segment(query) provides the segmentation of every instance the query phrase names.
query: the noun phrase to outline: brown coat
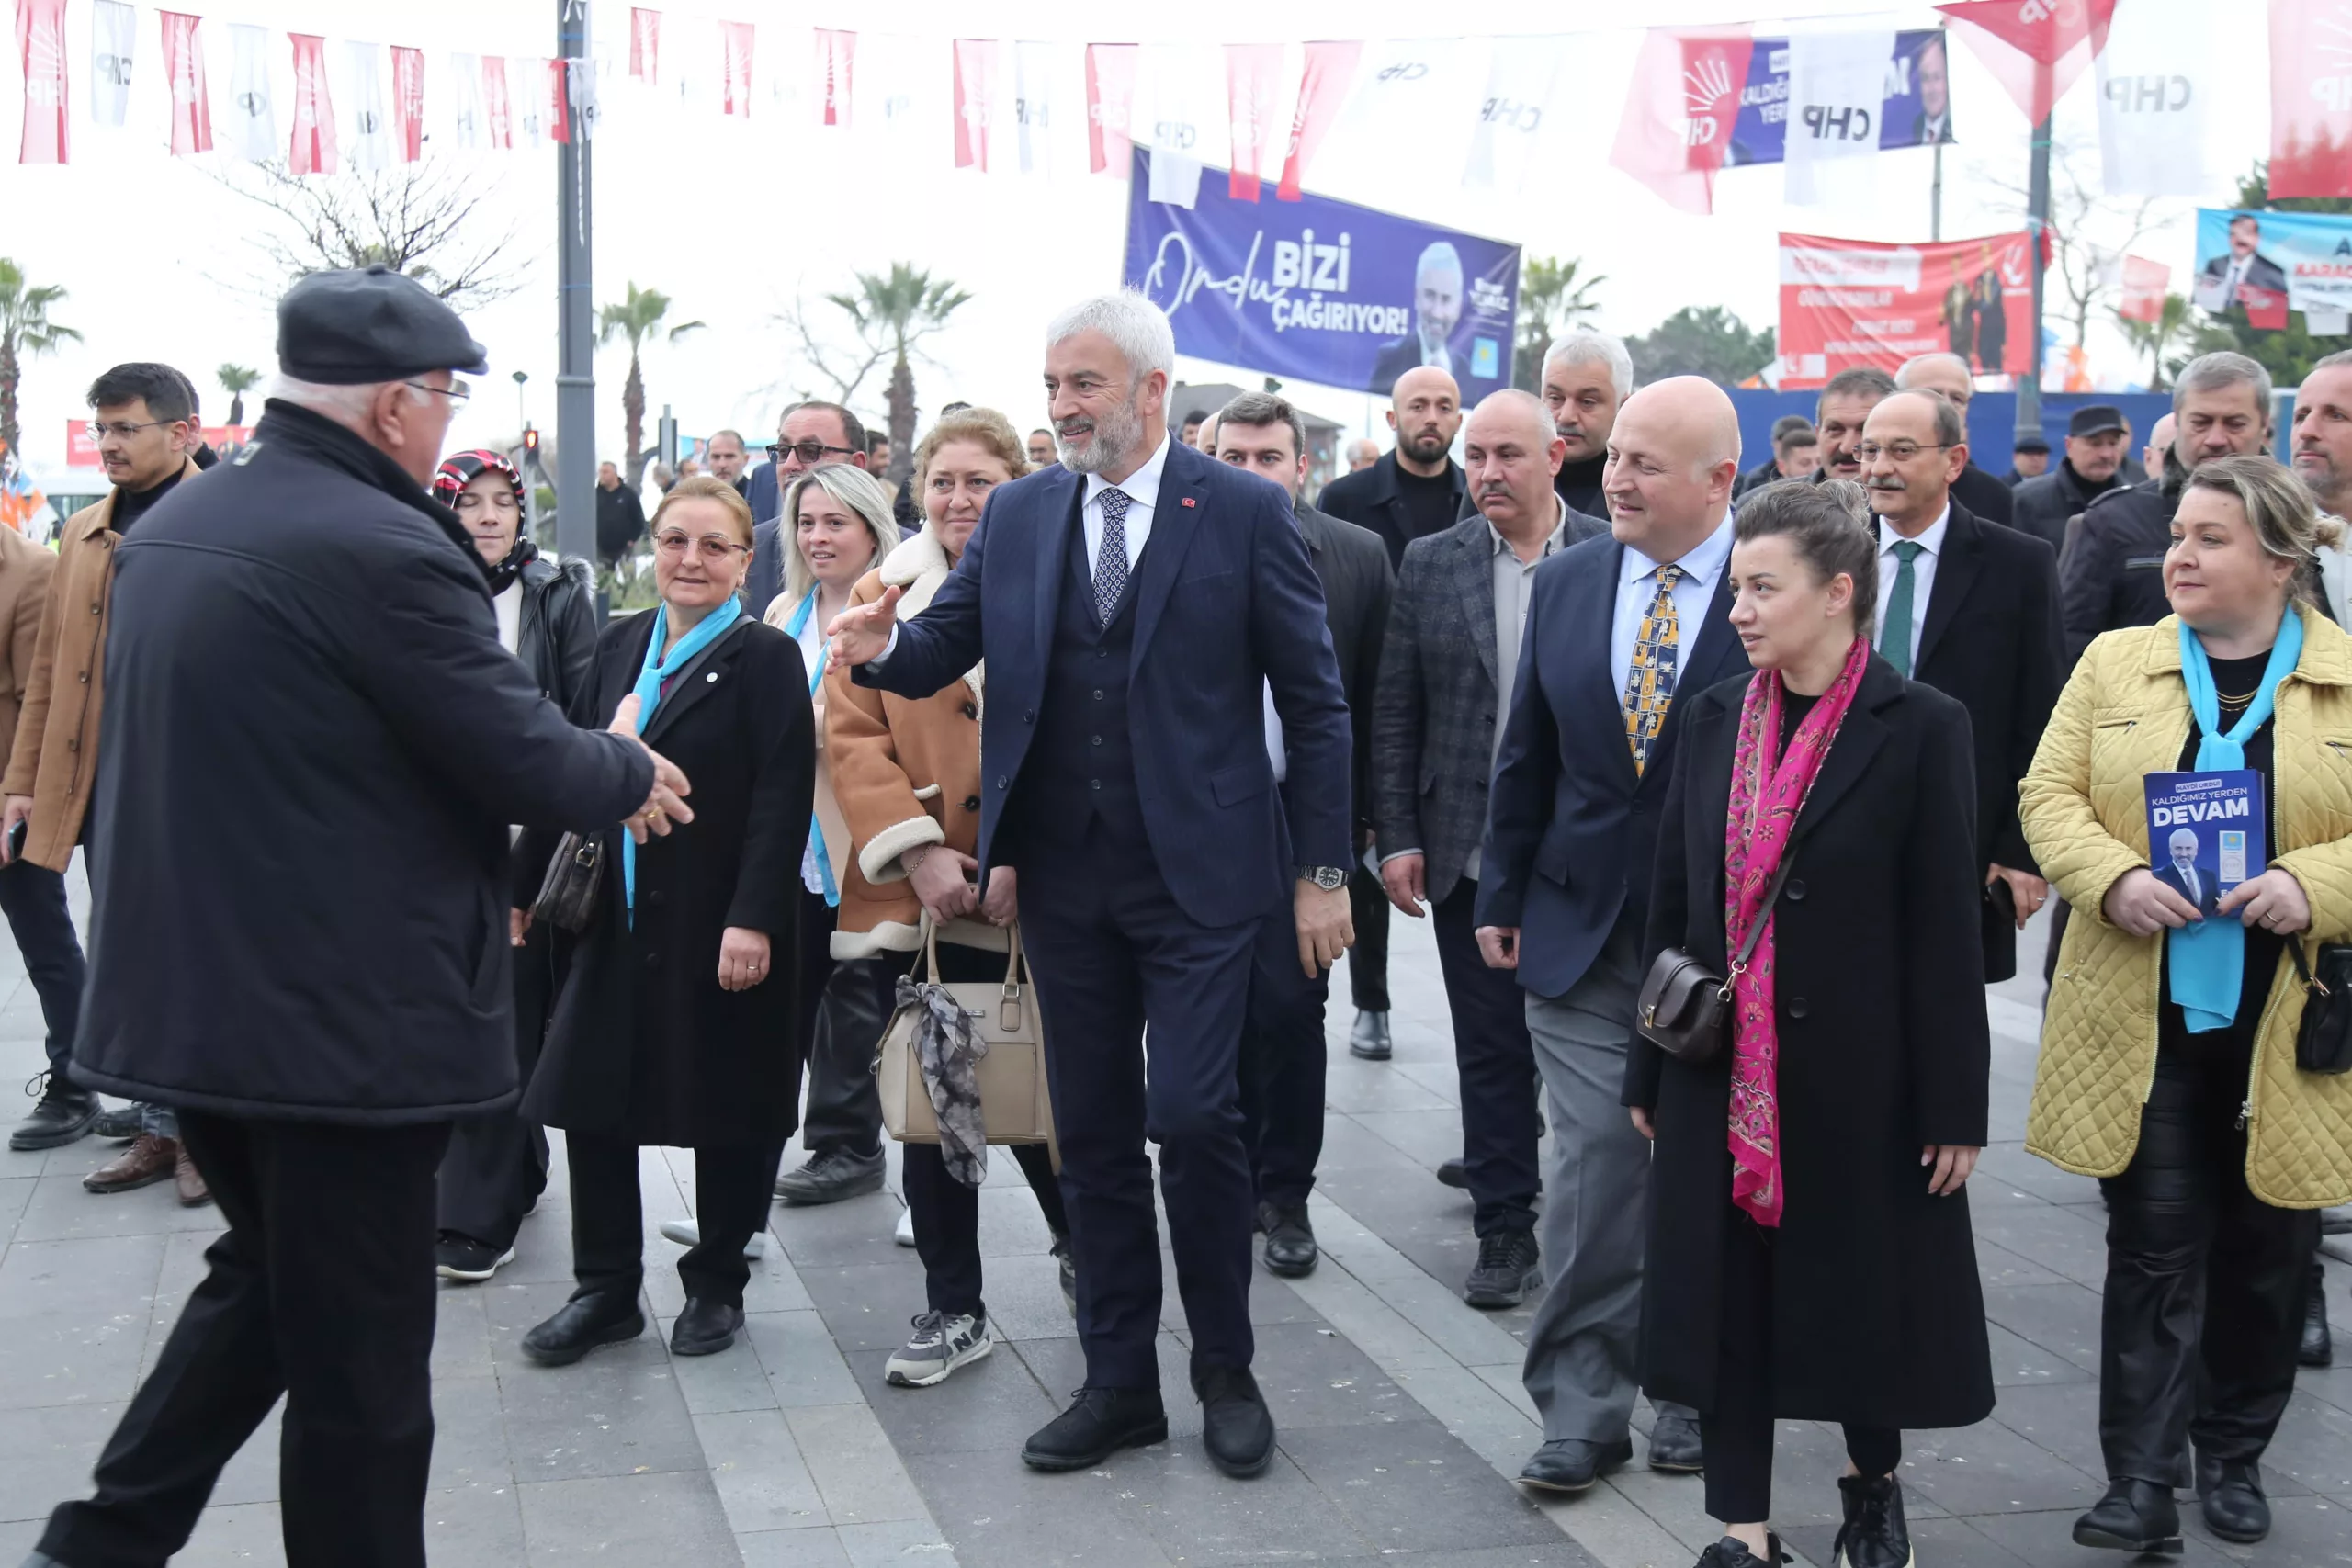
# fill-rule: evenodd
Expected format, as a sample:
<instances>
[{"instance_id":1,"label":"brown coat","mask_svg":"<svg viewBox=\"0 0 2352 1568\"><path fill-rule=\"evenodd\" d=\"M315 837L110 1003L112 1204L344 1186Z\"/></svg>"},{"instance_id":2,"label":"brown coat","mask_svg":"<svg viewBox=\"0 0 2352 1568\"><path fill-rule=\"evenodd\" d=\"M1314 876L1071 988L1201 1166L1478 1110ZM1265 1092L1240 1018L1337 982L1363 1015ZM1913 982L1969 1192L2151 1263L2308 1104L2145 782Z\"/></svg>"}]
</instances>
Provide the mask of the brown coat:
<instances>
[{"instance_id":1,"label":"brown coat","mask_svg":"<svg viewBox=\"0 0 2352 1568\"><path fill-rule=\"evenodd\" d=\"M910 699L851 683L846 668L834 665L826 674L825 731L833 790L855 851L842 883L832 953L837 960L917 947L922 908L899 857L922 845L943 845L970 856L977 853L980 812L980 723L983 707L983 670L978 667L926 699ZM853 605L872 603L889 586L900 586L899 618L912 618L926 607L952 566L928 525L858 582L850 595ZM1003 933L979 920L959 920L942 932L943 940L1002 951Z\"/></svg>"},{"instance_id":2,"label":"brown coat","mask_svg":"<svg viewBox=\"0 0 2352 1568\"><path fill-rule=\"evenodd\" d=\"M14 529L0 527L0 656L6 659L6 668L0 671L0 736L12 738L36 660L47 586L56 567L56 558L48 550L32 543Z\"/></svg>"},{"instance_id":3,"label":"brown coat","mask_svg":"<svg viewBox=\"0 0 2352 1568\"><path fill-rule=\"evenodd\" d=\"M32 796L34 805L27 833L25 859L63 872L80 838L93 789L103 700L103 665L118 535L110 526L116 491L71 517L61 531L33 655L0 794ZM192 459L183 458L182 482L201 471Z\"/></svg>"}]
</instances>

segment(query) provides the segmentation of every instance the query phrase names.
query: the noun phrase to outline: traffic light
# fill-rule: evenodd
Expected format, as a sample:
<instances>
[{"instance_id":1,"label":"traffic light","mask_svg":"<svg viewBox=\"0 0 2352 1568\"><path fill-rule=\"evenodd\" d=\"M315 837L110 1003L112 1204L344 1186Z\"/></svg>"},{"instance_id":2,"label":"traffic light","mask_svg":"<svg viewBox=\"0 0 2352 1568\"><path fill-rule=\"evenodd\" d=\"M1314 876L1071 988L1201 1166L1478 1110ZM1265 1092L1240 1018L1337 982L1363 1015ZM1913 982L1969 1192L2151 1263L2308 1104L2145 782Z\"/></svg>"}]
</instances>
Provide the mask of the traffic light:
<instances>
[{"instance_id":1,"label":"traffic light","mask_svg":"<svg viewBox=\"0 0 2352 1568\"><path fill-rule=\"evenodd\" d=\"M540 434L535 427L526 424L523 434L523 446L527 460L534 462L537 461L540 446Z\"/></svg>"}]
</instances>

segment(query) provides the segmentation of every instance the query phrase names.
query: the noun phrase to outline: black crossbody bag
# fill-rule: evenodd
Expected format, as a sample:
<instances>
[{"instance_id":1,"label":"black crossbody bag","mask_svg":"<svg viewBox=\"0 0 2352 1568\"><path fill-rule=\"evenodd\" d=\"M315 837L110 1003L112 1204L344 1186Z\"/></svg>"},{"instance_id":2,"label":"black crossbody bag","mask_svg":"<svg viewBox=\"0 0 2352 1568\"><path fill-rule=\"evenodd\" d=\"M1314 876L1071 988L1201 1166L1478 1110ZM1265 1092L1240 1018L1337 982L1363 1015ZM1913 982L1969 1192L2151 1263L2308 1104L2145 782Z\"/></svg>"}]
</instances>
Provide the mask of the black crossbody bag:
<instances>
[{"instance_id":1,"label":"black crossbody bag","mask_svg":"<svg viewBox=\"0 0 2352 1568\"><path fill-rule=\"evenodd\" d=\"M1637 1035L1687 1066L1704 1066L1720 1055L1728 1043L1733 979L1744 972L1793 866L1793 845L1772 880L1759 917L1730 963L1730 976L1719 976L1682 948L1671 947L1660 952L1645 979L1637 1001L1635 1023Z\"/></svg>"},{"instance_id":2,"label":"black crossbody bag","mask_svg":"<svg viewBox=\"0 0 2352 1568\"><path fill-rule=\"evenodd\" d=\"M2290 937L2286 944L2307 993L2296 1040L2296 1067L2302 1072L2332 1076L2352 1071L2352 945L2323 944L2316 948L2315 964L2306 960L2301 939Z\"/></svg>"}]
</instances>

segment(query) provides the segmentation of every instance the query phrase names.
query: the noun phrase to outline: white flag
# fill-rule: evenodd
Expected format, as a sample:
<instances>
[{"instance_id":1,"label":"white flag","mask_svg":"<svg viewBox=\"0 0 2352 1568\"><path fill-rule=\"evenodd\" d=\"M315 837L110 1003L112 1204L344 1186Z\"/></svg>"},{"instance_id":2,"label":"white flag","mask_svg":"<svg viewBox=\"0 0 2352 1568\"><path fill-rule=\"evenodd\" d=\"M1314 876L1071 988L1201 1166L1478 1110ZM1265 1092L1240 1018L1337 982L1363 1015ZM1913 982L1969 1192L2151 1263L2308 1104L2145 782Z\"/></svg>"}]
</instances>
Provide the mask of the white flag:
<instances>
[{"instance_id":1,"label":"white flag","mask_svg":"<svg viewBox=\"0 0 2352 1568\"><path fill-rule=\"evenodd\" d=\"M451 126L454 144L463 151L477 151L482 146L483 121L479 58L471 53L453 53L450 58L450 83Z\"/></svg>"},{"instance_id":2,"label":"white flag","mask_svg":"<svg viewBox=\"0 0 2352 1568\"><path fill-rule=\"evenodd\" d=\"M92 23L91 107L95 123L118 127L125 123L132 70L136 15L133 6L119 0L94 0Z\"/></svg>"},{"instance_id":3,"label":"white flag","mask_svg":"<svg viewBox=\"0 0 2352 1568\"><path fill-rule=\"evenodd\" d=\"M1784 200L1807 206L1835 199L1844 205L1874 190L1882 111L1894 42L1892 30L1796 32L1791 37L1784 164Z\"/></svg>"},{"instance_id":4,"label":"white flag","mask_svg":"<svg viewBox=\"0 0 2352 1568\"><path fill-rule=\"evenodd\" d=\"M1463 181L1467 187L1517 193L1521 189L1552 112L1568 39L1556 37L1496 38Z\"/></svg>"},{"instance_id":5,"label":"white flag","mask_svg":"<svg viewBox=\"0 0 2352 1568\"><path fill-rule=\"evenodd\" d=\"M598 62L594 59L575 57L566 60L566 78L570 105L571 131L577 141L592 141L601 118L601 109L597 92L596 69Z\"/></svg>"},{"instance_id":6,"label":"white flag","mask_svg":"<svg viewBox=\"0 0 2352 1568\"><path fill-rule=\"evenodd\" d=\"M373 43L347 40L343 43L345 78L339 99L345 112L341 139L343 155L350 167L366 172L388 168L393 160L390 123L386 103L381 65L382 47Z\"/></svg>"},{"instance_id":7,"label":"white flag","mask_svg":"<svg viewBox=\"0 0 2352 1568\"><path fill-rule=\"evenodd\" d=\"M1163 43L1142 46L1133 141L1151 148L1148 199L1189 209L1195 205L1204 163L1223 163L1228 138L1223 52L1217 45Z\"/></svg>"},{"instance_id":8,"label":"white flag","mask_svg":"<svg viewBox=\"0 0 2352 1568\"><path fill-rule=\"evenodd\" d=\"M952 94L940 90L938 57L929 39L909 35L864 33L859 36L855 58L855 130L883 167L936 153L950 139Z\"/></svg>"},{"instance_id":9,"label":"white flag","mask_svg":"<svg viewBox=\"0 0 2352 1568\"><path fill-rule=\"evenodd\" d=\"M1012 99L1009 108L1017 137L1020 172L1049 176L1052 172L1053 104L1052 45L1040 41L1020 41L1013 44Z\"/></svg>"},{"instance_id":10,"label":"white flag","mask_svg":"<svg viewBox=\"0 0 2352 1568\"><path fill-rule=\"evenodd\" d=\"M266 51L269 36L267 28L258 25L230 24L233 58L230 96L231 115L226 144L237 158L257 163L284 156L285 149L277 133L270 76Z\"/></svg>"},{"instance_id":11,"label":"white flag","mask_svg":"<svg viewBox=\"0 0 2352 1568\"><path fill-rule=\"evenodd\" d=\"M1317 164L1317 186L1324 189L1443 189L1459 182L1467 164L1475 109L1487 78L1487 60L1458 39L1423 39L1368 40L1352 75L1348 96Z\"/></svg>"},{"instance_id":12,"label":"white flag","mask_svg":"<svg viewBox=\"0 0 2352 1568\"><path fill-rule=\"evenodd\" d=\"M2201 197L2211 189L2206 164L2208 103L2217 90L2219 62L2225 57L2214 34L2212 7L2174 0L2135 0L2117 8L2106 48L2098 57L2097 73L2105 187L2109 195Z\"/></svg>"}]
</instances>

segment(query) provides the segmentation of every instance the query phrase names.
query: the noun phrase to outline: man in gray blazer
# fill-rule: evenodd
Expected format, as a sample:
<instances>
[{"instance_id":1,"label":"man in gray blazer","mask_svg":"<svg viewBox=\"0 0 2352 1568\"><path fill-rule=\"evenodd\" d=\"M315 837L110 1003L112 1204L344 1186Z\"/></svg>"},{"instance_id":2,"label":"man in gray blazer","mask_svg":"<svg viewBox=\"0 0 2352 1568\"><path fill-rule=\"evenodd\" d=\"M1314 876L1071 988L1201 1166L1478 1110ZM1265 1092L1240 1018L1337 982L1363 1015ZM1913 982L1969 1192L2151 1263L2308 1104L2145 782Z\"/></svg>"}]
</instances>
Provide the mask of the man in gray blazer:
<instances>
[{"instance_id":1,"label":"man in gray blazer","mask_svg":"<svg viewBox=\"0 0 2352 1568\"><path fill-rule=\"evenodd\" d=\"M1465 1182L1474 1201L1477 1258L1464 1284L1465 1302L1495 1310L1519 1305L1542 1280L1532 1205L1538 1190L1536 1070L1521 994L1513 976L1485 965L1473 928L1490 770L1512 689L1531 581L1540 562L1560 550L1607 531L1607 524L1567 509L1552 486L1566 449L1541 400L1521 390L1492 392L1470 415L1464 435L1469 492L1480 514L1406 546L1374 693L1372 750L1373 811L1384 884L1396 908L1412 919L1432 913L1460 1075Z\"/></svg>"}]
</instances>

